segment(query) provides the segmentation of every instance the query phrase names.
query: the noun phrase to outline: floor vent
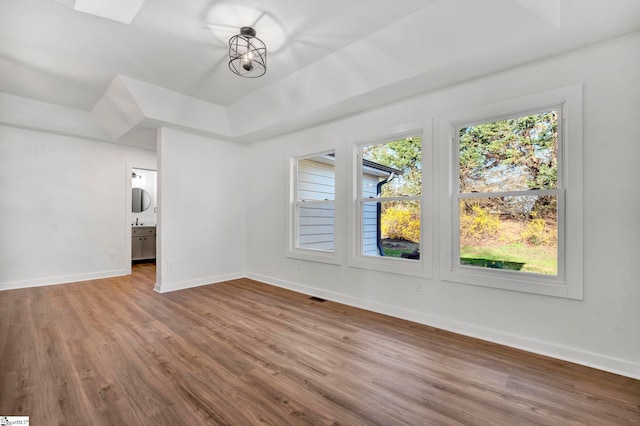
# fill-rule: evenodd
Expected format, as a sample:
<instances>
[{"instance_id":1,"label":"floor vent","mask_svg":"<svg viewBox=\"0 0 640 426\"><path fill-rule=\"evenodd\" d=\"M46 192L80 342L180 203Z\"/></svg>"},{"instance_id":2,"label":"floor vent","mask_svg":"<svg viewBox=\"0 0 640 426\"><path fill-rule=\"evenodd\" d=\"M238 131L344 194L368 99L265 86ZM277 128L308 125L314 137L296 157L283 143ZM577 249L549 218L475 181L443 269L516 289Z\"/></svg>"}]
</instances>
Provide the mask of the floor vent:
<instances>
[{"instance_id":1,"label":"floor vent","mask_svg":"<svg viewBox=\"0 0 640 426\"><path fill-rule=\"evenodd\" d=\"M317 302L325 302L326 300L322 298L313 296L311 297L309 297L309 299Z\"/></svg>"}]
</instances>

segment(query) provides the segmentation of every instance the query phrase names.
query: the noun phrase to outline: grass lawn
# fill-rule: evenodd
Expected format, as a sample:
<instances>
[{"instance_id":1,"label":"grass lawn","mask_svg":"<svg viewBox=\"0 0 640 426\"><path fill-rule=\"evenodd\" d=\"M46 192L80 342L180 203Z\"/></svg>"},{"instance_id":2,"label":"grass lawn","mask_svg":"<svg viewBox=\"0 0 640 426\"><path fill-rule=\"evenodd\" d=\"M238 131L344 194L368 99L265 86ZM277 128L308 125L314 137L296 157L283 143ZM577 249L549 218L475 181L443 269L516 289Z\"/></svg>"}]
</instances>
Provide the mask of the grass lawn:
<instances>
[{"instance_id":1,"label":"grass lawn","mask_svg":"<svg viewBox=\"0 0 640 426\"><path fill-rule=\"evenodd\" d=\"M402 257L402 254L408 254L412 252L411 250L395 249L391 249L385 248L385 256L390 257Z\"/></svg>"},{"instance_id":2,"label":"grass lawn","mask_svg":"<svg viewBox=\"0 0 640 426\"><path fill-rule=\"evenodd\" d=\"M535 246L520 242L510 243L501 243L495 240L490 242L485 241L483 245L463 245L460 250L460 257L464 259L466 264L475 264L479 267L488 267L492 261L498 264L491 267L551 275L557 275L557 255L555 245L545 245ZM419 245L410 241L383 239L382 243L385 251L385 256L392 257L402 257L402 254L409 254L415 251Z\"/></svg>"},{"instance_id":3,"label":"grass lawn","mask_svg":"<svg viewBox=\"0 0 640 426\"><path fill-rule=\"evenodd\" d=\"M462 246L460 250L460 257L468 259L484 259L499 262L508 262L523 263L521 271L553 275L557 275L557 257L555 247L543 246L531 246L521 243L514 243L510 244L491 246Z\"/></svg>"}]
</instances>

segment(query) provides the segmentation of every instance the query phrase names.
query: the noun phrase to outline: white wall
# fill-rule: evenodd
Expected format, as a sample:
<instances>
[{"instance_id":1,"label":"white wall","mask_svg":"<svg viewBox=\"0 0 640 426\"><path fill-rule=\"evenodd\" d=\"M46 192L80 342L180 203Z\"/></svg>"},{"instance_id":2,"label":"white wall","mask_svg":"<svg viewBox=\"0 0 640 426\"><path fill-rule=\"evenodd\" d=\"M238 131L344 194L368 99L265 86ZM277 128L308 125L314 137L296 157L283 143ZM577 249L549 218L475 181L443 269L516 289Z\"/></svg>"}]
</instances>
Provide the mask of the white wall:
<instances>
[{"instance_id":1,"label":"white wall","mask_svg":"<svg viewBox=\"0 0 640 426\"><path fill-rule=\"evenodd\" d=\"M245 276L245 239L246 198L254 195L247 192L246 175L248 168L246 160L246 147L168 128L162 128L159 133L158 148L159 165L158 170L159 202L158 225L159 272L156 290L163 292L236 278Z\"/></svg>"},{"instance_id":2,"label":"white wall","mask_svg":"<svg viewBox=\"0 0 640 426\"><path fill-rule=\"evenodd\" d=\"M248 275L260 280L401 317L640 378L640 284L633 266L640 255L640 193L637 188L640 123L640 87L636 78L640 73L640 34L634 35L572 55L539 63L374 110L331 123L245 147L166 128L160 130L158 159L159 209L158 251L160 257L158 291L167 291ZM423 279L346 267L346 256L338 266L286 258L289 160L286 153L319 144L335 143L337 157L353 155L351 143L378 136L388 136L390 129L467 108L584 82L585 168L585 300L577 301L445 282L439 279L437 240L433 255L434 279ZM0 127L0 289L74 281L125 273L130 264L129 214L126 208L131 167L145 167L156 160L155 153L123 146L8 127ZM345 185L338 185L337 202L345 206L353 200ZM336 234L336 253L347 254L347 233ZM351 229L344 214L336 216L337 229ZM337 170L337 180L353 178L344 171ZM305 88L311 100L317 88ZM435 189L446 183L434 181Z\"/></svg>"},{"instance_id":3,"label":"white wall","mask_svg":"<svg viewBox=\"0 0 640 426\"><path fill-rule=\"evenodd\" d=\"M251 146L247 239L247 269L251 277L292 289L494 341L640 378L640 281L633 267L640 255L640 194L638 182L640 87L637 78L640 73L640 33L631 36L560 58L542 62L374 110L336 122L279 137ZM585 160L584 237L585 299L580 301L445 282L439 279L437 237L433 256L436 267L432 279L421 279L347 267L346 257L338 266L286 258L287 226L288 152L331 142L337 145L336 156L352 156L352 142L378 136L386 136L396 127L464 109L584 82L584 148ZM353 198L344 185L337 184L336 203L351 203ZM336 235L337 252L346 253L347 236ZM437 180L441 165L434 161L436 192L447 184ZM337 222L349 229L345 217L335 217ZM449 143L435 139L435 144ZM429 211L437 216L437 208Z\"/></svg>"},{"instance_id":4,"label":"white wall","mask_svg":"<svg viewBox=\"0 0 640 426\"><path fill-rule=\"evenodd\" d=\"M126 207L131 175L127 164L155 164L156 158L155 152L106 143L15 128L0 126L0 290L5 289L51 284L126 274L130 264L130 239L126 238L129 225Z\"/></svg>"}]
</instances>

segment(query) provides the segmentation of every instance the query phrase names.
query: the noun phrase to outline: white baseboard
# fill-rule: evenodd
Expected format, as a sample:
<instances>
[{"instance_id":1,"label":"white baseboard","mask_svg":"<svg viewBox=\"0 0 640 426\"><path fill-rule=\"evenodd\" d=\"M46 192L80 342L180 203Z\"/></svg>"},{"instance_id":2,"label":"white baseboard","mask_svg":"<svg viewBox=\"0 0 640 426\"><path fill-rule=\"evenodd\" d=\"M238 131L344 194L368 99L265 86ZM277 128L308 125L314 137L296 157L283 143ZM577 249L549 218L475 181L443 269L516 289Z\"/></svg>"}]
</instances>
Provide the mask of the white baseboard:
<instances>
[{"instance_id":1,"label":"white baseboard","mask_svg":"<svg viewBox=\"0 0 640 426\"><path fill-rule=\"evenodd\" d=\"M587 351L503 332L420 312L405 309L373 301L358 298L260 274L240 272L236 273L202 278L174 283L154 284L154 290L159 293L164 293L247 277L264 283L360 308L434 327L472 337L563 360L640 380L640 362L633 362ZM61 284L120 276L130 274L124 269L113 270L86 274L78 274L31 280L17 281L0 283L0 291Z\"/></svg>"},{"instance_id":2,"label":"white baseboard","mask_svg":"<svg viewBox=\"0 0 640 426\"><path fill-rule=\"evenodd\" d=\"M82 274L76 274L53 277L49 277L38 279L16 281L0 283L0 291L54 285L76 282L93 280L126 275L129 273L124 269L118 269L114 270Z\"/></svg>"},{"instance_id":3,"label":"white baseboard","mask_svg":"<svg viewBox=\"0 0 640 426\"><path fill-rule=\"evenodd\" d=\"M159 293L164 293L196 287L206 285L218 283L231 280L245 278L247 274L243 273L232 273L234 274L229 274L210 277L205 277L186 281L171 283L154 284L154 290Z\"/></svg>"},{"instance_id":4,"label":"white baseboard","mask_svg":"<svg viewBox=\"0 0 640 426\"><path fill-rule=\"evenodd\" d=\"M640 364L578 349L503 332L420 312L400 308L393 306L354 297L259 274L249 273L246 277L262 282L279 287L329 300L426 325L495 343L562 360L633 378L640 379Z\"/></svg>"}]
</instances>

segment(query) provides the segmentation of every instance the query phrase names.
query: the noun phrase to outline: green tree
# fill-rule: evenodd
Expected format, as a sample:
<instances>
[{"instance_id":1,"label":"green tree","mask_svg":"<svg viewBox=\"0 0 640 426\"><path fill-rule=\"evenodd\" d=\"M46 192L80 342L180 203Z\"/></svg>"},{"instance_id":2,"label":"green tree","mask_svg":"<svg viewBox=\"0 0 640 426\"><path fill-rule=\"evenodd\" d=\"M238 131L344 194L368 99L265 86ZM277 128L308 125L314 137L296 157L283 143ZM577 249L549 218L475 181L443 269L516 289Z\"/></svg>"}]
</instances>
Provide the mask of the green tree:
<instances>
[{"instance_id":1,"label":"green tree","mask_svg":"<svg viewBox=\"0 0 640 426\"><path fill-rule=\"evenodd\" d=\"M363 149L363 157L368 160L387 166L401 170L402 174L398 176L391 182L383 187L383 196L398 196L407 195L412 196L421 194L422 143L422 138L416 136L397 140L382 144L367 146Z\"/></svg>"},{"instance_id":2,"label":"green tree","mask_svg":"<svg viewBox=\"0 0 640 426\"><path fill-rule=\"evenodd\" d=\"M557 144L558 116L556 111L547 112L465 127L460 130L459 139L460 158L459 163L459 181L461 192L493 192L535 189L551 189L557 187ZM541 216L551 215L556 209L554 197L540 196L528 210L535 211ZM485 207L499 209L504 199L488 199Z\"/></svg>"},{"instance_id":3,"label":"green tree","mask_svg":"<svg viewBox=\"0 0 640 426\"><path fill-rule=\"evenodd\" d=\"M363 159L397 169L401 172L382 187L382 197L421 196L422 141L421 137L409 137L380 144L363 147ZM401 201L389 201L381 202L381 222L383 234L392 239L401 239L414 242L419 242L420 236L420 202L416 200L406 200Z\"/></svg>"}]
</instances>

